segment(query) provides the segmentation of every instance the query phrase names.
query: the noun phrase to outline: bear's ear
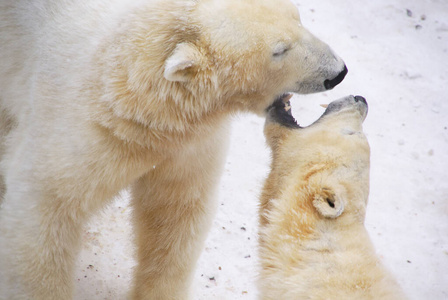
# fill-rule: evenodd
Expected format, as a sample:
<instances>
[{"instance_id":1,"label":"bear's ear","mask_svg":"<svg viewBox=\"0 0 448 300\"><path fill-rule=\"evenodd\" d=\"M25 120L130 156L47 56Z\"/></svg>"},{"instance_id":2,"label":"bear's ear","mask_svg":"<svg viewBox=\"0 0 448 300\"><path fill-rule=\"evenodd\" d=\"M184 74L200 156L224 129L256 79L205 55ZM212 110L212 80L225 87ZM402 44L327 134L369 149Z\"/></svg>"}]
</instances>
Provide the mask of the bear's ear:
<instances>
[{"instance_id":1,"label":"bear's ear","mask_svg":"<svg viewBox=\"0 0 448 300\"><path fill-rule=\"evenodd\" d=\"M340 216L344 210L344 204L341 198L337 195L329 188L322 188L319 192L315 194L313 201L313 205L322 216L328 218L336 218Z\"/></svg>"},{"instance_id":2,"label":"bear's ear","mask_svg":"<svg viewBox=\"0 0 448 300\"><path fill-rule=\"evenodd\" d=\"M164 76L167 80L175 82L185 82L189 80L193 74L195 66L197 66L199 58L199 52L196 47L188 43L179 43L169 58L165 62Z\"/></svg>"}]
</instances>

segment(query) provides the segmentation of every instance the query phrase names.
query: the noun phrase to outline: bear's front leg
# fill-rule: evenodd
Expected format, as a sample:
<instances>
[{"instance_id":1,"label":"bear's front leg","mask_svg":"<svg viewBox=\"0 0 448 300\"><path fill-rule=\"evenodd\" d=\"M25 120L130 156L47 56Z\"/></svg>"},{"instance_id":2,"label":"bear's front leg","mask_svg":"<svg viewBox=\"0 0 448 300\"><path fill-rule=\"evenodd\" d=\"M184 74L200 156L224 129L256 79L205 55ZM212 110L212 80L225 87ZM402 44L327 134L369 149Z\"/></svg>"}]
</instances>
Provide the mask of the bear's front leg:
<instances>
[{"instance_id":1,"label":"bear's front leg","mask_svg":"<svg viewBox=\"0 0 448 300\"><path fill-rule=\"evenodd\" d=\"M168 159L166 163L155 165L151 171L137 182L133 188L133 218L137 248L137 265L135 270L132 294L132 299L186 299L191 298L190 285L196 262L201 252L215 209L214 195L224 161L224 153L227 148L221 139L226 137L219 134L199 147L182 151L174 158Z\"/></svg>"},{"instance_id":2,"label":"bear's front leg","mask_svg":"<svg viewBox=\"0 0 448 300\"><path fill-rule=\"evenodd\" d=\"M20 300L18 299L48 300L71 299L73 287L73 272L75 259L80 247L80 237L82 226L86 219L82 213L76 210L79 205L35 189L25 183L17 188L11 187L7 192L0 216L0 300Z\"/></svg>"}]
</instances>

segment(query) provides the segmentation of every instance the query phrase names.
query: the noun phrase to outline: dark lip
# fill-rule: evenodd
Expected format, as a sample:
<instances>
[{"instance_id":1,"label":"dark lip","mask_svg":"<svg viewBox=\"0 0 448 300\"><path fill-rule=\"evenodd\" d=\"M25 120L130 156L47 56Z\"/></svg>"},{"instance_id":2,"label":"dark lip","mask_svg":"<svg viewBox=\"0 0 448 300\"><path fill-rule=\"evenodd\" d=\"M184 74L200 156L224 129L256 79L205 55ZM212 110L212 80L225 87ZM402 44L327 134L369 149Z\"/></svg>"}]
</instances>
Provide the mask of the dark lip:
<instances>
[{"instance_id":1,"label":"dark lip","mask_svg":"<svg viewBox=\"0 0 448 300\"><path fill-rule=\"evenodd\" d=\"M283 93L275 99L273 103L265 110L268 111L272 108L275 107L285 107L285 104L288 103L289 103L289 99L291 98L293 94L291 93Z\"/></svg>"},{"instance_id":2,"label":"dark lip","mask_svg":"<svg viewBox=\"0 0 448 300\"><path fill-rule=\"evenodd\" d=\"M290 103L289 99L292 97L292 93L285 93L276 98L276 99L266 110L267 114L267 118L274 122L282 125L289 128L300 128L300 126L292 115Z\"/></svg>"}]
</instances>

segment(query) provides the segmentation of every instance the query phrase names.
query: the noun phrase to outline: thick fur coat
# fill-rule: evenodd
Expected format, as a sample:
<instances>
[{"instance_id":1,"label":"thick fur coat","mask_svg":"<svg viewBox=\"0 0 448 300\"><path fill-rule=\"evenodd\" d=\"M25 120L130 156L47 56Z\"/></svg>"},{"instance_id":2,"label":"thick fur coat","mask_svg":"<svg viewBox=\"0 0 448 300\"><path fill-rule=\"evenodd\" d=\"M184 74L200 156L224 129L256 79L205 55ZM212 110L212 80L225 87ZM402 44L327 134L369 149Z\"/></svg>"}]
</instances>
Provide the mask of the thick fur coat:
<instances>
[{"instance_id":1,"label":"thick fur coat","mask_svg":"<svg viewBox=\"0 0 448 300\"><path fill-rule=\"evenodd\" d=\"M272 169L266 181L261 199L260 242L261 272L259 284L261 299L403 299L404 297L398 285L379 260L364 225L369 189L369 173L370 149L362 128L362 123L367 113L367 104L361 96L350 96L331 103L321 118L313 124L304 128L298 126L291 115L287 113L282 102L278 101L269 111L265 129L266 139L273 152Z\"/></svg>"},{"instance_id":2,"label":"thick fur coat","mask_svg":"<svg viewBox=\"0 0 448 300\"><path fill-rule=\"evenodd\" d=\"M185 299L189 297L191 276L215 207L214 195L226 152L228 118L233 112L244 111L260 113L284 92L312 93L332 88L342 80L346 72L345 64L331 49L301 26L297 8L286 0L146 0L129 1L119 0L6 0L0 2L0 151L1 158L0 193L0 299L71 299L74 262L80 247L80 234L89 217L107 204L122 189L131 187L137 261L131 294L131 299Z\"/></svg>"}]
</instances>

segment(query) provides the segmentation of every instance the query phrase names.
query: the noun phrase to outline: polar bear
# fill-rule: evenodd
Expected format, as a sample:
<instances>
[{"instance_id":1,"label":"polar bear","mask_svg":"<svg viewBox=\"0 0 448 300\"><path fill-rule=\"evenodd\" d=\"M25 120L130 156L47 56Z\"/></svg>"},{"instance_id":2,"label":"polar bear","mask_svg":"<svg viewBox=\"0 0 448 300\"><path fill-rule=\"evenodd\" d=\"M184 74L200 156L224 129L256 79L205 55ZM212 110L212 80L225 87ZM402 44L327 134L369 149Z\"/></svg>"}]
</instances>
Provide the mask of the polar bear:
<instances>
[{"instance_id":1,"label":"polar bear","mask_svg":"<svg viewBox=\"0 0 448 300\"><path fill-rule=\"evenodd\" d=\"M106 205L122 188L131 188L137 262L130 299L187 299L190 294L191 275L213 215L214 195L224 161L228 131L229 116L240 110L262 114L276 97L286 92L313 93L330 89L342 81L347 71L344 63L332 50L303 27L296 7L287 0L95 0L87 1L65 0L8 0L0 2L0 95L1 139L2 205L0 215L0 299L71 299L74 263L79 250L82 228L92 215Z\"/></svg>"},{"instance_id":2,"label":"polar bear","mask_svg":"<svg viewBox=\"0 0 448 300\"><path fill-rule=\"evenodd\" d=\"M265 128L265 135L273 155L271 171L266 181L261 198L260 215L260 251L261 271L259 281L261 299L404 299L403 293L396 282L379 261L364 225L369 189L369 173L370 147L361 127L367 113L367 103L362 96L349 96L330 103L318 121L307 127L301 127L294 121L286 96L280 98L269 108Z\"/></svg>"}]
</instances>

